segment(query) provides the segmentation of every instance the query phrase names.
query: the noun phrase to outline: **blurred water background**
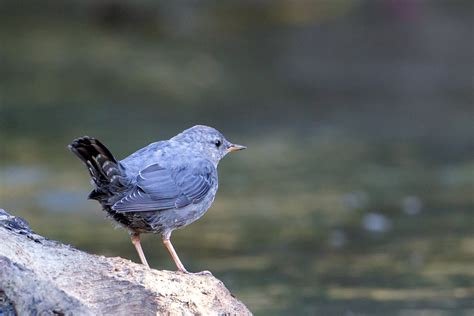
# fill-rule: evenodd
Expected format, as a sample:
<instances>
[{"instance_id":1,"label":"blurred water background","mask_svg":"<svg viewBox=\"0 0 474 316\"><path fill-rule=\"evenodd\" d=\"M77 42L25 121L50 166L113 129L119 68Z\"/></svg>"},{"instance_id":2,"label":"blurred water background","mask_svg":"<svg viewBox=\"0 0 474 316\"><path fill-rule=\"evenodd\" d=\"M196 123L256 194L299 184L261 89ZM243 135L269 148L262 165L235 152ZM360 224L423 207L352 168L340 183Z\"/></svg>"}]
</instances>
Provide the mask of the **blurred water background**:
<instances>
[{"instance_id":1,"label":"blurred water background","mask_svg":"<svg viewBox=\"0 0 474 316\"><path fill-rule=\"evenodd\" d=\"M126 233L107 222L97 203L85 199L91 187L85 167L65 148L72 139L86 134L101 139L119 159L155 140L168 138L193 124L207 124L219 129L232 141L247 145L249 150L228 156L220 164L220 190L213 208L198 222L172 235L178 252L190 271L210 270L258 315L474 315L474 202L473 1L348 0L326 1L111 1L24 1L4 0L0 2L0 207L27 219L36 232L92 253L138 259ZM144 250L154 268L176 269L157 236L146 236Z\"/></svg>"}]
</instances>

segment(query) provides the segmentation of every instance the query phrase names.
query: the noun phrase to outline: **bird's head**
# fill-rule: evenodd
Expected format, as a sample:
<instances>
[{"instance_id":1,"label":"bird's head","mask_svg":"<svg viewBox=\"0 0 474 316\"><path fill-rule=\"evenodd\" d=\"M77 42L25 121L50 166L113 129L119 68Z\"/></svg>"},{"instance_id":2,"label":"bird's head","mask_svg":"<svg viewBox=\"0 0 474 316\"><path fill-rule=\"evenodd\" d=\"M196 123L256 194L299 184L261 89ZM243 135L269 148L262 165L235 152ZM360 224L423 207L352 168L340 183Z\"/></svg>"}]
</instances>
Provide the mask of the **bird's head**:
<instances>
[{"instance_id":1,"label":"bird's head","mask_svg":"<svg viewBox=\"0 0 474 316\"><path fill-rule=\"evenodd\" d=\"M197 154L201 154L215 163L215 165L228 153L245 149L245 146L234 144L229 141L218 131L214 128L202 125L197 125L185 130L170 140L182 143L186 143L190 151Z\"/></svg>"}]
</instances>

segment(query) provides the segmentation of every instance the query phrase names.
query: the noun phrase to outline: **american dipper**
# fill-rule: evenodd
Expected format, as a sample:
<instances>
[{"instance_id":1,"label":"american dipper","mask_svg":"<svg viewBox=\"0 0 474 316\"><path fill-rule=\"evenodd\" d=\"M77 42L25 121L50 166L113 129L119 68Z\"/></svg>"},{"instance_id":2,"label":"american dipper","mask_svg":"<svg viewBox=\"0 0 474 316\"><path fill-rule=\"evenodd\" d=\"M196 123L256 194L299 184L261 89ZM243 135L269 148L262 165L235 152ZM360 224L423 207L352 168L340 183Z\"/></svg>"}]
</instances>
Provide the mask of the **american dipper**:
<instances>
[{"instance_id":1,"label":"american dipper","mask_svg":"<svg viewBox=\"0 0 474 316\"><path fill-rule=\"evenodd\" d=\"M94 189L88 197L98 201L111 219L128 229L133 243L143 264L149 267L140 243L140 233L153 233L160 234L163 242L174 261L179 271L187 273L171 243L170 238L172 231L196 221L208 210L214 200L218 185L217 164L227 153L244 149L245 146L230 143L221 133L212 127L197 125L186 130L168 140L155 142L139 150L119 162L104 145L96 139L85 136L75 140L67 147L85 163L93 180Z\"/></svg>"}]
</instances>

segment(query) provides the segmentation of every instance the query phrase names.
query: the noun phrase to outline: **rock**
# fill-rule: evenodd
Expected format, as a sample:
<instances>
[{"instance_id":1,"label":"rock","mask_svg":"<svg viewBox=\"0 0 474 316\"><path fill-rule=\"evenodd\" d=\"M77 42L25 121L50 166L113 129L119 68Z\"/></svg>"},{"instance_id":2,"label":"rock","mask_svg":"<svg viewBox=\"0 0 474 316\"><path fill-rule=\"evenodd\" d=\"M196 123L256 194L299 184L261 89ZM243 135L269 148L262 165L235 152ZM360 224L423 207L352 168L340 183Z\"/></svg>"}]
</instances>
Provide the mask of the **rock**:
<instances>
[{"instance_id":1,"label":"rock","mask_svg":"<svg viewBox=\"0 0 474 316\"><path fill-rule=\"evenodd\" d=\"M195 275L169 271L149 270L142 265L117 257L111 258L89 254L59 242L49 240L32 232L25 220L12 216L0 208L0 315L169 315L252 315L246 306L232 295L222 282L211 275Z\"/></svg>"}]
</instances>

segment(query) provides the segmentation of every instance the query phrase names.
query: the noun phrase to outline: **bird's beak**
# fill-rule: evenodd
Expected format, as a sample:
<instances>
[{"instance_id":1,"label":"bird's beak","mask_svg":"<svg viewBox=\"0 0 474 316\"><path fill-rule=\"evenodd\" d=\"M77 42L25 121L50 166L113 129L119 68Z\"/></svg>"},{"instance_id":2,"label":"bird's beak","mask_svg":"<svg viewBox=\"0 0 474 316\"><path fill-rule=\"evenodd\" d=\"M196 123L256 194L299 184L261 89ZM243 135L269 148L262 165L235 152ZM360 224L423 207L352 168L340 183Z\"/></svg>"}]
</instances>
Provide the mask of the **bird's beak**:
<instances>
[{"instance_id":1,"label":"bird's beak","mask_svg":"<svg viewBox=\"0 0 474 316\"><path fill-rule=\"evenodd\" d=\"M246 146L234 144L231 144L229 148L228 147L227 152L233 152L245 149L247 148Z\"/></svg>"}]
</instances>

